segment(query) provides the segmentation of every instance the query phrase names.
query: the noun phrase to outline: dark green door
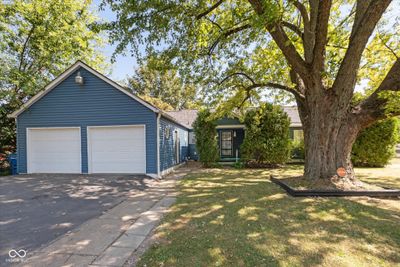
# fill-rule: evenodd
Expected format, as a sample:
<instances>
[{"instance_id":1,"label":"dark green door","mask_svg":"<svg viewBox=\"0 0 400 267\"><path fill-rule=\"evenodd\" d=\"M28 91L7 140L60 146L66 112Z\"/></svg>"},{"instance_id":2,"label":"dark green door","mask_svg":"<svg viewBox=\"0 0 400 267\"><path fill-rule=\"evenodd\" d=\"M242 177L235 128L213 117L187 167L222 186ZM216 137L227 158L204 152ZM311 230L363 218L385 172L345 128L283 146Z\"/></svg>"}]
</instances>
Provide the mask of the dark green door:
<instances>
[{"instance_id":1,"label":"dark green door","mask_svg":"<svg viewBox=\"0 0 400 267\"><path fill-rule=\"evenodd\" d=\"M220 150L221 158L231 158L234 156L233 151L233 131L231 130L222 130L220 134Z\"/></svg>"}]
</instances>

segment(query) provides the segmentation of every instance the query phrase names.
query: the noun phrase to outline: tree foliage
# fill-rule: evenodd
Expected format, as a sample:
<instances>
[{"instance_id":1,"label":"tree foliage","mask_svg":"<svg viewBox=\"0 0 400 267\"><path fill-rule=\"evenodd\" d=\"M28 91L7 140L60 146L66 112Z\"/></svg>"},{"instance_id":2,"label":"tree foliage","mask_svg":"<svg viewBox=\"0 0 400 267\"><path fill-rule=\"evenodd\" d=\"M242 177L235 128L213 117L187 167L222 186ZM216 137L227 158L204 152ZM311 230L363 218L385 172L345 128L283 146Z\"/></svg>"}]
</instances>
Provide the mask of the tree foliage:
<instances>
[{"instance_id":1,"label":"tree foliage","mask_svg":"<svg viewBox=\"0 0 400 267\"><path fill-rule=\"evenodd\" d=\"M175 110L169 103L165 102L159 98L150 96L146 94L142 94L144 95L139 95L140 99L141 98L152 105L162 110L167 111L171 111Z\"/></svg>"},{"instance_id":2,"label":"tree foliage","mask_svg":"<svg viewBox=\"0 0 400 267\"><path fill-rule=\"evenodd\" d=\"M119 2L104 0L118 16L115 22L105 25L117 47L116 54L129 48L140 57L144 54L154 54L179 67L180 75L201 82L204 96L211 104L244 107L262 102L267 97L277 97L281 100L296 99L304 129L305 141L305 176L311 179L333 177L338 167L346 167L347 178L355 178L350 159L351 148L359 132L376 121L400 114L400 53L399 0L351 0L347 1L317 0L251 0L245 1L227 0L175 1L170 0L128 1ZM365 99L353 106L352 99L357 85L365 85ZM145 53L141 53L139 47L145 45Z\"/></svg>"},{"instance_id":3,"label":"tree foliage","mask_svg":"<svg viewBox=\"0 0 400 267\"><path fill-rule=\"evenodd\" d=\"M290 154L291 142L289 136L290 119L280 106L277 106L267 103L256 109L249 110L246 114L244 119L244 123L246 127L246 134L241 149L242 159L246 162L254 161L258 164L282 164L288 161Z\"/></svg>"},{"instance_id":4,"label":"tree foliage","mask_svg":"<svg viewBox=\"0 0 400 267\"><path fill-rule=\"evenodd\" d=\"M15 1L1 1L0 6L0 108L1 131L0 148L4 145L15 144L15 127L13 119L9 119L5 116L16 109L39 91L48 83L78 59L82 60L99 69L106 69L103 56L95 50L103 43L99 33L90 29L90 24L94 23L96 18L90 8L90 1L68 0L63 1L53 0L44 1L36 0L23 1L17 0Z\"/></svg>"},{"instance_id":5,"label":"tree foliage","mask_svg":"<svg viewBox=\"0 0 400 267\"><path fill-rule=\"evenodd\" d=\"M348 47L352 28L352 24L356 24L356 1L326 1L326 6L318 6L318 1L201 1L140 1L120 3L104 0L117 15L117 20L105 26L110 32L113 41L117 43L116 53L121 53L129 47L139 58L144 56L139 48L144 45L149 53L155 53L179 66L181 73L203 83L207 90L206 94L215 103L220 103L221 99L234 101L237 105L248 99L258 102L262 96L269 95L282 97L282 92L290 92L285 97L293 98L296 83L289 71L303 69L299 64L310 59L317 34L326 35L321 41L319 48L324 55L324 67L321 73L322 82L328 87L333 85ZM374 5L379 5L379 14L374 14L374 21L368 23L379 23L370 43L364 43L367 47L361 57L362 64L357 76L357 82L367 83L372 90L377 87L392 65L387 62L394 62L400 53L399 39L400 29L395 12L399 5L399 1L394 1L389 12L392 20L378 19L391 1L385 0L382 4L372 3L369 11L373 12ZM316 17L319 11L327 20L324 25ZM362 13L372 1L365 1L367 6L358 12L362 18ZM315 28L318 21L320 29ZM294 59L288 59L289 53Z\"/></svg>"},{"instance_id":6,"label":"tree foliage","mask_svg":"<svg viewBox=\"0 0 400 267\"><path fill-rule=\"evenodd\" d=\"M292 142L291 149L291 157L295 159L300 159L304 160L305 158L305 152L304 141L303 139L301 140L297 140Z\"/></svg>"},{"instance_id":7,"label":"tree foliage","mask_svg":"<svg viewBox=\"0 0 400 267\"><path fill-rule=\"evenodd\" d=\"M129 87L132 88L133 92L141 96L146 96L158 99L166 103L176 110L192 108L196 107L196 89L194 85L189 83L185 83L180 77L175 69L170 67L167 69L162 68L163 64L161 60L155 58L151 58L144 63L141 67L137 69L135 75L129 78L128 81Z\"/></svg>"},{"instance_id":8,"label":"tree foliage","mask_svg":"<svg viewBox=\"0 0 400 267\"><path fill-rule=\"evenodd\" d=\"M352 151L352 161L356 166L379 167L383 167L388 164L395 154L395 146L400 141L399 128L399 119L395 118L391 118L375 123L361 132L354 143Z\"/></svg>"},{"instance_id":9,"label":"tree foliage","mask_svg":"<svg viewBox=\"0 0 400 267\"><path fill-rule=\"evenodd\" d=\"M194 132L196 137L196 148L199 154L199 159L205 167L212 167L219 159L219 152L217 140L216 120L212 118L210 110L203 110L199 111L198 115L193 125Z\"/></svg>"}]
</instances>

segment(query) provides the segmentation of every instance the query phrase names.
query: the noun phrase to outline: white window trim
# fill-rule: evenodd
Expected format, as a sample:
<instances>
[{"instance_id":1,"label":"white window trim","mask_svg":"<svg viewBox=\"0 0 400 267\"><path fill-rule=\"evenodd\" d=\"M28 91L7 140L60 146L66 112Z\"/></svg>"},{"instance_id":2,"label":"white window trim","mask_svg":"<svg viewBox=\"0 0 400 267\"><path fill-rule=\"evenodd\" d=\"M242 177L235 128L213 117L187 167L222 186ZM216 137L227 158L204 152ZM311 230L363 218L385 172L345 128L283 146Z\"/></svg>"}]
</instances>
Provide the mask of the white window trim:
<instances>
[{"instance_id":1,"label":"white window trim","mask_svg":"<svg viewBox=\"0 0 400 267\"><path fill-rule=\"evenodd\" d=\"M156 130L157 132L157 171L156 178L157 178L161 177L160 170L160 130L161 132L160 123L161 113L158 113L157 116Z\"/></svg>"}]
</instances>

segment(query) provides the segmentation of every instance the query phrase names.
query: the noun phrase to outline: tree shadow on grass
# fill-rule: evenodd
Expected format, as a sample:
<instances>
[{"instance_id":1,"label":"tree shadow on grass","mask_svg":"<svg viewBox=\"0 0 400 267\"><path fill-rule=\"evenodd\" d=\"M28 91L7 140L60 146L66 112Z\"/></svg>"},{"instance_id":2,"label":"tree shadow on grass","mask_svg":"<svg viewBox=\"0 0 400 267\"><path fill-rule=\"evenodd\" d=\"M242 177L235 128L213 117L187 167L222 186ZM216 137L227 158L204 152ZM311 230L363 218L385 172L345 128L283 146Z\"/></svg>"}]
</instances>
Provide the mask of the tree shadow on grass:
<instances>
[{"instance_id":1,"label":"tree shadow on grass","mask_svg":"<svg viewBox=\"0 0 400 267\"><path fill-rule=\"evenodd\" d=\"M146 253L139 265L156 266L186 266L190 265L201 266L316 266L327 265L332 266L355 265L395 265L400 263L400 234L398 230L400 214L396 211L388 211L375 206L368 206L352 200L343 198L293 198L286 195L282 190L267 179L269 171L263 170L222 170L215 169L201 171L182 180L179 187L181 192L176 204L159 228L158 233L161 242Z\"/></svg>"}]
</instances>

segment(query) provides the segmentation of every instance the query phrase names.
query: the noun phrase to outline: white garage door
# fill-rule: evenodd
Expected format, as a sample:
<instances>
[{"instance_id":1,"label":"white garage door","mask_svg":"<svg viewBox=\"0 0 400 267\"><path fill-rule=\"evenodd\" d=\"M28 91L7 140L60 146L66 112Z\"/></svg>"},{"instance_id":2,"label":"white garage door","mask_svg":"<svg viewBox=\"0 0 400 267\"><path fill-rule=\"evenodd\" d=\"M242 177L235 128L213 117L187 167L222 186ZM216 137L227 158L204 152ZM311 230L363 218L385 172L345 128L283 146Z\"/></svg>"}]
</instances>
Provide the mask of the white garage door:
<instances>
[{"instance_id":1,"label":"white garage door","mask_svg":"<svg viewBox=\"0 0 400 267\"><path fill-rule=\"evenodd\" d=\"M89 172L92 173L146 173L145 136L145 131L144 126L108 126L106 127L88 127L88 150Z\"/></svg>"},{"instance_id":2,"label":"white garage door","mask_svg":"<svg viewBox=\"0 0 400 267\"><path fill-rule=\"evenodd\" d=\"M81 173L81 147L80 128L28 128L27 133L27 161L28 173Z\"/></svg>"}]
</instances>

